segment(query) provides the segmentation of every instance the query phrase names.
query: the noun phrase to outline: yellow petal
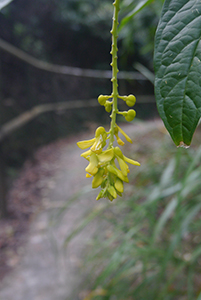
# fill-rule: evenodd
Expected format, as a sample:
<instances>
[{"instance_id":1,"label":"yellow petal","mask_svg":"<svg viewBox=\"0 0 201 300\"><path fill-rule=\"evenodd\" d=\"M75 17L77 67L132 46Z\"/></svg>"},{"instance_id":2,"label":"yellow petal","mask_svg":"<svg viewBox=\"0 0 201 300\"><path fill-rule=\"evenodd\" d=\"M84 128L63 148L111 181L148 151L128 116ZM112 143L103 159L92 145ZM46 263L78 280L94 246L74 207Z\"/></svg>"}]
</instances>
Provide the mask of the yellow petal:
<instances>
[{"instance_id":1,"label":"yellow petal","mask_svg":"<svg viewBox=\"0 0 201 300\"><path fill-rule=\"evenodd\" d=\"M84 152L79 156L83 157L88 160L90 159L90 156L92 152L91 150L88 150Z\"/></svg>"},{"instance_id":2,"label":"yellow petal","mask_svg":"<svg viewBox=\"0 0 201 300\"><path fill-rule=\"evenodd\" d=\"M120 148L119 147L115 147L114 149L115 155L119 156L122 160L123 158L123 154Z\"/></svg>"},{"instance_id":3,"label":"yellow petal","mask_svg":"<svg viewBox=\"0 0 201 300\"><path fill-rule=\"evenodd\" d=\"M87 148L88 148L94 144L95 140L95 138L92 139L84 141L77 142L77 146L81 149L83 150Z\"/></svg>"},{"instance_id":4,"label":"yellow petal","mask_svg":"<svg viewBox=\"0 0 201 300\"><path fill-rule=\"evenodd\" d=\"M124 189L123 183L122 180L121 181L118 177L115 182L115 187L116 189L119 193L123 193Z\"/></svg>"},{"instance_id":5,"label":"yellow petal","mask_svg":"<svg viewBox=\"0 0 201 300\"><path fill-rule=\"evenodd\" d=\"M119 135L116 135L117 143L121 146L123 146L125 143L117 136Z\"/></svg>"},{"instance_id":6,"label":"yellow petal","mask_svg":"<svg viewBox=\"0 0 201 300\"><path fill-rule=\"evenodd\" d=\"M99 162L103 163L111 161L114 156L114 148L112 148L107 150L106 150L102 152L102 153L98 155L98 158Z\"/></svg>"},{"instance_id":7,"label":"yellow petal","mask_svg":"<svg viewBox=\"0 0 201 300\"><path fill-rule=\"evenodd\" d=\"M128 142L132 143L132 141L130 137L117 125L116 125L120 133L125 137Z\"/></svg>"},{"instance_id":8,"label":"yellow petal","mask_svg":"<svg viewBox=\"0 0 201 300\"><path fill-rule=\"evenodd\" d=\"M137 166L140 166L140 163L131 159L124 156L124 160L129 163Z\"/></svg>"},{"instance_id":9,"label":"yellow petal","mask_svg":"<svg viewBox=\"0 0 201 300\"><path fill-rule=\"evenodd\" d=\"M117 159L121 170L124 176L127 176L127 174L129 171L128 165L125 163L123 154L122 153L122 152L119 147L115 147L114 149L115 155Z\"/></svg>"},{"instance_id":10,"label":"yellow petal","mask_svg":"<svg viewBox=\"0 0 201 300\"><path fill-rule=\"evenodd\" d=\"M101 126L97 128L95 134L95 136L96 138L100 136L101 135L102 135L104 140L105 139L107 138L107 134L105 128Z\"/></svg>"},{"instance_id":11,"label":"yellow petal","mask_svg":"<svg viewBox=\"0 0 201 300\"><path fill-rule=\"evenodd\" d=\"M85 168L85 171L91 174L91 175L95 175L98 171L98 161L97 157L95 153L92 153L90 157L90 161L89 165Z\"/></svg>"},{"instance_id":12,"label":"yellow petal","mask_svg":"<svg viewBox=\"0 0 201 300\"><path fill-rule=\"evenodd\" d=\"M95 141L91 148L92 151L98 154L100 154L102 152L103 144L104 141L102 135L100 134L99 136L95 138Z\"/></svg>"},{"instance_id":13,"label":"yellow petal","mask_svg":"<svg viewBox=\"0 0 201 300\"><path fill-rule=\"evenodd\" d=\"M98 168L92 164L90 162L89 164L85 169L85 171L91 174L91 175L95 175L98 171Z\"/></svg>"},{"instance_id":14,"label":"yellow petal","mask_svg":"<svg viewBox=\"0 0 201 300\"><path fill-rule=\"evenodd\" d=\"M95 141L91 148L92 151L98 154L100 154L102 152L102 148L106 145L107 133L104 128L104 127L99 126L101 127L99 127L97 128L95 134Z\"/></svg>"},{"instance_id":15,"label":"yellow petal","mask_svg":"<svg viewBox=\"0 0 201 300\"><path fill-rule=\"evenodd\" d=\"M114 134L116 138L118 144L122 146L125 144L119 137L118 135L119 129L118 131L117 124L114 130Z\"/></svg>"},{"instance_id":16,"label":"yellow petal","mask_svg":"<svg viewBox=\"0 0 201 300\"><path fill-rule=\"evenodd\" d=\"M93 176L90 174L86 173L86 178L91 178Z\"/></svg>"},{"instance_id":17,"label":"yellow petal","mask_svg":"<svg viewBox=\"0 0 201 300\"><path fill-rule=\"evenodd\" d=\"M104 169L100 169L94 176L93 180L92 181L92 188L96 188L101 185L101 182L102 184L104 177L103 179Z\"/></svg>"},{"instance_id":18,"label":"yellow petal","mask_svg":"<svg viewBox=\"0 0 201 300\"><path fill-rule=\"evenodd\" d=\"M127 176L128 172L129 169L127 164L126 164L124 160L117 156L117 159L121 170L123 175L126 176Z\"/></svg>"}]
</instances>

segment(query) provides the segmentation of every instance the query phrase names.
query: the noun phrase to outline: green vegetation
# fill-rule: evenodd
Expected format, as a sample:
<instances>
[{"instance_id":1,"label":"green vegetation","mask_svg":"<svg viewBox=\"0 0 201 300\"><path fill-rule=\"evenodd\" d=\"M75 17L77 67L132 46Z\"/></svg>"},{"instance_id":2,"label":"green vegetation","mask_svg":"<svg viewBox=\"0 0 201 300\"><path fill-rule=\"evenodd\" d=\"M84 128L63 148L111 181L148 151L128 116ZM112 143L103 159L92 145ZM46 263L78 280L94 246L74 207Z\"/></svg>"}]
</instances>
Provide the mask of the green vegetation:
<instances>
[{"instance_id":1,"label":"green vegetation","mask_svg":"<svg viewBox=\"0 0 201 300\"><path fill-rule=\"evenodd\" d=\"M136 155L138 160L143 161L140 168L130 174L131 182L125 189L124 200L120 199L101 209L98 219L99 225L94 237L86 250L87 256L82 271L89 274L82 287L91 291L86 299L107 300L111 299L120 300L129 300L133 299L146 300L173 300L177 299L188 300L200 299L201 243L200 225L201 205L200 201L201 185L201 148L195 145L188 150L180 148L176 149L169 137L157 129L138 134L136 126L136 135L134 148L128 151L129 156ZM199 145L200 129L193 140ZM89 214L89 222L94 214L97 218L97 210ZM83 225L88 223L86 218Z\"/></svg>"}]
</instances>

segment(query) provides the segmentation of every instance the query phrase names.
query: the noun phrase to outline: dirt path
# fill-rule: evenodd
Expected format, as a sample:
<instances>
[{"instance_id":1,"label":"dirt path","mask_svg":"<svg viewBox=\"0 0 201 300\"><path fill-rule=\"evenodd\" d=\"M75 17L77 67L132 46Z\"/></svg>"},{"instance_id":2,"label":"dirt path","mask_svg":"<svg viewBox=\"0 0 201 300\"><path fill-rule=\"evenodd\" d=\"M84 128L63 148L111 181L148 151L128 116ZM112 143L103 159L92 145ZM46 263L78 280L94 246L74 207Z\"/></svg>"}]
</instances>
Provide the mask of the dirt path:
<instances>
[{"instance_id":1,"label":"dirt path","mask_svg":"<svg viewBox=\"0 0 201 300\"><path fill-rule=\"evenodd\" d=\"M92 190L90 180L85 179L85 171L86 161L78 156L83 152L76 146L76 142L79 138L75 139L72 139L70 143L66 142L61 145L59 156L55 162L57 166L57 172L44 183L41 195L44 208L40 213L35 215L30 227L22 254L14 270L5 277L0 284L0 300L77 300L82 299L77 288L82 277L80 273L80 267L82 263L82 253L87 243L92 236L96 227L96 223L88 226L69 243L67 251L63 251L63 246L66 236L72 232L84 217L88 210L100 208L105 202L94 202L97 192ZM148 122L150 123L134 125L126 127L126 132L132 136L134 131L136 136L150 130L156 129L161 123L155 122ZM56 225L52 226L52 222L58 211L66 204L70 205L58 219L60 221ZM71 201L72 197L76 195L76 201ZM81 189L82 195L78 194ZM80 138L86 138L85 135Z\"/></svg>"}]
</instances>

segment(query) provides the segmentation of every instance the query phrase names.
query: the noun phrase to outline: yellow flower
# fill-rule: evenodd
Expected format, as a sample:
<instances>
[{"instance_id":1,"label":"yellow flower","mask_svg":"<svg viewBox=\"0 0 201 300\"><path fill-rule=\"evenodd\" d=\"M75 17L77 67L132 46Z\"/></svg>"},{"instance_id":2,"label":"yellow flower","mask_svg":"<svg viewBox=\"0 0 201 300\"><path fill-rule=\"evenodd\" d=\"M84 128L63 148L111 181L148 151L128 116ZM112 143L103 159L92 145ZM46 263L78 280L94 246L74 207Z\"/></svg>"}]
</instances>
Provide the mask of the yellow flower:
<instances>
[{"instance_id":1,"label":"yellow flower","mask_svg":"<svg viewBox=\"0 0 201 300\"><path fill-rule=\"evenodd\" d=\"M128 166L125 162L130 163L134 165L140 166L140 162L139 164L138 162L128 158L124 156L122 152L119 147L115 147L114 149L115 157L116 157L120 167L121 171L124 176L128 176L127 175L130 171ZM118 177L120 178L119 175Z\"/></svg>"},{"instance_id":2,"label":"yellow flower","mask_svg":"<svg viewBox=\"0 0 201 300\"><path fill-rule=\"evenodd\" d=\"M83 150L88 148L91 147L91 151L92 151L99 154L102 152L102 148L106 145L107 133L104 128L104 127L101 127L101 126L96 129L95 136L94 138L89 140L77 142L77 146L81 149ZM84 155L84 154L81 155L85 157L86 158Z\"/></svg>"},{"instance_id":3,"label":"yellow flower","mask_svg":"<svg viewBox=\"0 0 201 300\"><path fill-rule=\"evenodd\" d=\"M114 134L116 138L117 142L120 146L123 146L125 144L118 135L119 129L118 131L117 125L114 130Z\"/></svg>"},{"instance_id":4,"label":"yellow flower","mask_svg":"<svg viewBox=\"0 0 201 300\"><path fill-rule=\"evenodd\" d=\"M104 128L104 127L99 126L96 130L95 137L95 141L91 148L92 151L98 154L100 154L102 152L102 148L106 145L107 134Z\"/></svg>"},{"instance_id":5,"label":"yellow flower","mask_svg":"<svg viewBox=\"0 0 201 300\"><path fill-rule=\"evenodd\" d=\"M115 147L114 149L115 155L119 164L121 170L123 175L126 176L127 176L127 175L129 171L128 165L125 163L123 154L122 153L119 147Z\"/></svg>"},{"instance_id":6,"label":"yellow flower","mask_svg":"<svg viewBox=\"0 0 201 300\"><path fill-rule=\"evenodd\" d=\"M109 164L110 165L106 165L108 166L106 167L109 172L115 175L123 181L128 182L129 182L128 177L124 175L123 175L122 171L119 170L115 165Z\"/></svg>"},{"instance_id":7,"label":"yellow flower","mask_svg":"<svg viewBox=\"0 0 201 300\"><path fill-rule=\"evenodd\" d=\"M132 143L132 141L130 137L117 125L115 126L117 127L119 132L123 135L128 142Z\"/></svg>"},{"instance_id":8,"label":"yellow flower","mask_svg":"<svg viewBox=\"0 0 201 300\"><path fill-rule=\"evenodd\" d=\"M104 127L98 127L95 133L95 137L92 139L78 142L77 144L81 149L85 149L90 147L91 148L80 155L89 161L88 165L85 169L87 173L86 172L86 177L89 178L93 176L92 183L92 188L96 188L101 186L101 190L99 194L96 199L98 200L101 198L107 198L111 201L117 198L117 195L122 196L124 189L123 182L129 182L127 175L130 172L127 163L139 166L140 163L124 156L120 148L118 147L111 147L105 150L102 149L106 145L106 141L109 133L105 131ZM125 143L119 138L118 133L120 132L126 139L128 141L132 143L132 141L129 137L119 126L115 125L114 136L115 134L118 144L122 145ZM116 159L118 163L120 168L120 170L116 165Z\"/></svg>"},{"instance_id":9,"label":"yellow flower","mask_svg":"<svg viewBox=\"0 0 201 300\"><path fill-rule=\"evenodd\" d=\"M140 163L129 158L128 158L125 156L123 154L119 147L115 147L114 150L116 158L117 156L118 163L120 158L122 160L125 162L127 162L134 165L139 166L140 166Z\"/></svg>"},{"instance_id":10,"label":"yellow flower","mask_svg":"<svg viewBox=\"0 0 201 300\"><path fill-rule=\"evenodd\" d=\"M114 131L114 134L116 138L117 142L121 147L122 145L123 147L124 143L121 139L118 134L120 132L125 138L128 142L132 143L132 141L130 137L116 124Z\"/></svg>"},{"instance_id":11,"label":"yellow flower","mask_svg":"<svg viewBox=\"0 0 201 300\"><path fill-rule=\"evenodd\" d=\"M126 176L127 176L127 175L129 172L129 168L127 164L126 164L124 160L117 156L117 159L121 170L123 175Z\"/></svg>"}]
</instances>

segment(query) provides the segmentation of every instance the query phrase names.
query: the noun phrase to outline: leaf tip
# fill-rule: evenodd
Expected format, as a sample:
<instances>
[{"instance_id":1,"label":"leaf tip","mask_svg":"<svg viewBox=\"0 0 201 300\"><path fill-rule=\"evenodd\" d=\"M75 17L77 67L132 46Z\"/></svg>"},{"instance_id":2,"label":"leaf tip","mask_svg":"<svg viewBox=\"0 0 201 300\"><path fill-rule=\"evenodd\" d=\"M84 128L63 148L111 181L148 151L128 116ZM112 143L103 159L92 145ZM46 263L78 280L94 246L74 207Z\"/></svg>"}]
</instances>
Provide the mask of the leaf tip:
<instances>
[{"instance_id":1,"label":"leaf tip","mask_svg":"<svg viewBox=\"0 0 201 300\"><path fill-rule=\"evenodd\" d=\"M186 145L182 140L177 147L179 148L180 147L187 149L191 146L190 145Z\"/></svg>"}]
</instances>

